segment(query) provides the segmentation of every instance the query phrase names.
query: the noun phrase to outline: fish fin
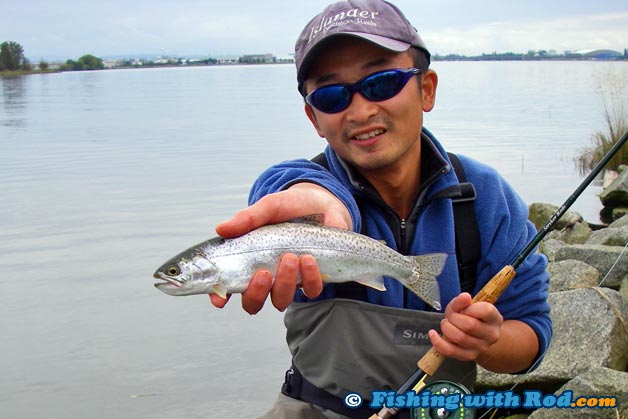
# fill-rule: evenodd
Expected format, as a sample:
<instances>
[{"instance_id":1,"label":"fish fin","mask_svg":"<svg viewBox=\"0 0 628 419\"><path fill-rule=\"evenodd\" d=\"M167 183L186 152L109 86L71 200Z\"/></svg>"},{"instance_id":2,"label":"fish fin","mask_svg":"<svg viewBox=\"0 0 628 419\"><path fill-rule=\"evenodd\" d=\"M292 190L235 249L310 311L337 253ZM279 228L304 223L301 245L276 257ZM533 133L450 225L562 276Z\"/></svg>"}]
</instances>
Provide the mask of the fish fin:
<instances>
[{"instance_id":1,"label":"fish fin","mask_svg":"<svg viewBox=\"0 0 628 419\"><path fill-rule=\"evenodd\" d=\"M381 277L371 278L355 279L354 281L362 285L375 289L379 291L386 291L386 288L384 284L384 279L380 276Z\"/></svg>"},{"instance_id":2,"label":"fish fin","mask_svg":"<svg viewBox=\"0 0 628 419\"><path fill-rule=\"evenodd\" d=\"M400 282L428 304L437 310L441 310L439 285L436 278L442 271L448 254L442 253L433 253L416 256L408 256L413 265L413 272L412 277L403 279Z\"/></svg>"},{"instance_id":3,"label":"fish fin","mask_svg":"<svg viewBox=\"0 0 628 419\"><path fill-rule=\"evenodd\" d=\"M217 295L221 298L223 299L227 299L227 290L225 286L221 284L215 284L212 289L213 293Z\"/></svg>"},{"instance_id":4,"label":"fish fin","mask_svg":"<svg viewBox=\"0 0 628 419\"><path fill-rule=\"evenodd\" d=\"M324 281L329 281L327 280L331 279L331 275L327 274L321 274L321 279Z\"/></svg>"},{"instance_id":5,"label":"fish fin","mask_svg":"<svg viewBox=\"0 0 628 419\"><path fill-rule=\"evenodd\" d=\"M290 222L297 223L314 224L319 225L324 225L325 217L326 216L322 213L319 213L315 214L311 214L296 218L290 221Z\"/></svg>"}]
</instances>

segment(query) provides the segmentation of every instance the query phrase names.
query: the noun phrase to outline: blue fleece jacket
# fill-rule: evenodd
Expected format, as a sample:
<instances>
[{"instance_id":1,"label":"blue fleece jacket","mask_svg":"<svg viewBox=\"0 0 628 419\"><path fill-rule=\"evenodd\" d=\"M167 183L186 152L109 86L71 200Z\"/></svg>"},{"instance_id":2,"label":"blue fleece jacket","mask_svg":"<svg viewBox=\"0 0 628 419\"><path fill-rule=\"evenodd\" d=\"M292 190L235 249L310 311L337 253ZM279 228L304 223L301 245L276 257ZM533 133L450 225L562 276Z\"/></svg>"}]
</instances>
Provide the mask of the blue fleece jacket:
<instances>
[{"instance_id":1,"label":"blue fleece jacket","mask_svg":"<svg viewBox=\"0 0 628 419\"><path fill-rule=\"evenodd\" d=\"M437 193L459 183L445 151L428 130L424 129L422 139L422 184L414 210L406 220L401 220L366 181L328 147L325 151L329 170L309 160L299 159L278 164L265 171L254 184L249 199L251 204L268 194L283 190L296 183L311 182L324 187L337 196L346 206L351 214L354 230L379 240L385 240L388 245L405 254L414 255L438 252L448 254L446 265L438 279L441 292L441 303L444 307L461 292L456 257L452 203L450 198L436 198ZM495 170L468 157L459 156L469 182L474 184L478 195L474 203L480 236L481 254L477 272L476 292L519 253L537 232L528 218L527 206L508 184ZM547 260L543 255L534 252L519 266L515 278L496 303L497 308L505 319L517 319L531 326L539 338L539 355L545 352L551 338L552 326L549 314L550 308L546 300L549 286L549 275L546 270ZM386 293L367 288L367 301L386 306L423 310L427 309L426 304L412 293L407 293L399 281L385 277ZM317 300L335 297L335 287L328 283ZM301 291L295 297L295 301L310 301Z\"/></svg>"}]
</instances>

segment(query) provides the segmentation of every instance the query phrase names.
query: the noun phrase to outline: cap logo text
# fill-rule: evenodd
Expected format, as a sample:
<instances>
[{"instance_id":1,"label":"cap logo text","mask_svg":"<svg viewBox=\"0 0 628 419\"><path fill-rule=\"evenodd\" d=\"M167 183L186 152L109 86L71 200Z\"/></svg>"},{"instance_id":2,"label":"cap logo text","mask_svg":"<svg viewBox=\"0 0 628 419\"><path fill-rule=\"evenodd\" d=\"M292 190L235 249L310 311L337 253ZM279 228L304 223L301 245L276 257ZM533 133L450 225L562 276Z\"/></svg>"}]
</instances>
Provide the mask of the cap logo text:
<instances>
[{"instance_id":1,"label":"cap logo text","mask_svg":"<svg viewBox=\"0 0 628 419\"><path fill-rule=\"evenodd\" d=\"M312 41L321 31L324 31L332 27L340 26L355 23L364 24L372 26L378 26L373 20L377 19L378 12L357 9L353 9L346 12L342 12L330 17L323 17L319 25L312 28L308 42ZM370 20L364 20L366 19L372 19Z\"/></svg>"}]
</instances>

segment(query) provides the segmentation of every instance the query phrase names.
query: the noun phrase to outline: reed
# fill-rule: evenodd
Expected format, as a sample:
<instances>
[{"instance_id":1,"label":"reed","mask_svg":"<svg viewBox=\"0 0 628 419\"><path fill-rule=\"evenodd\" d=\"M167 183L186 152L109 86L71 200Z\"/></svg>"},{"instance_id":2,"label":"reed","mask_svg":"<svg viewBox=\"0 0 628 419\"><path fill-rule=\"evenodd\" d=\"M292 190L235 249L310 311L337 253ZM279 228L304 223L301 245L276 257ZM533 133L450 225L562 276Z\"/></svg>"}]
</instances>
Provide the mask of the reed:
<instances>
[{"instance_id":1,"label":"reed","mask_svg":"<svg viewBox=\"0 0 628 419\"><path fill-rule=\"evenodd\" d=\"M601 99L604 123L604 129L596 131L592 136L592 144L582 149L575 159L576 165L582 176L587 174L617 142L628 129L628 73L623 66L617 66L607 72L596 74L596 89ZM620 165L628 163L628 148L624 147L609 162L607 169L616 170Z\"/></svg>"}]
</instances>

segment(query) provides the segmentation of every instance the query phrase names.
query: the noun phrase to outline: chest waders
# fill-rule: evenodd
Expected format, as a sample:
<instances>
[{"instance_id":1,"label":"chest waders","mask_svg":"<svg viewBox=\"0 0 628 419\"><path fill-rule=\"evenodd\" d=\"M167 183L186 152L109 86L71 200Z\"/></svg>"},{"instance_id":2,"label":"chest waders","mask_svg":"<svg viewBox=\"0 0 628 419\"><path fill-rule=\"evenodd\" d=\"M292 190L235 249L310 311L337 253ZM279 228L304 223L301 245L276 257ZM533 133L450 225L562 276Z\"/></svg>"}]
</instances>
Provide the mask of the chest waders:
<instances>
[{"instance_id":1,"label":"chest waders","mask_svg":"<svg viewBox=\"0 0 628 419\"><path fill-rule=\"evenodd\" d=\"M293 303L288 307L284 320L288 332L286 337L293 360L293 366L288 370L282 392L287 396L323 407L351 418L365 418L380 410L368 408L373 391L395 391L406 379L409 371L415 370L417 360L432 347L427 332L431 329L438 330L443 314L439 313L392 308L349 299L332 299L313 303ZM476 378L476 363L447 359L430 381L445 380L459 382L468 388L472 388ZM364 401L362 407L355 409L345 406L343 399L347 393L360 393ZM402 411L398 417L410 417L408 411Z\"/></svg>"}]
</instances>

